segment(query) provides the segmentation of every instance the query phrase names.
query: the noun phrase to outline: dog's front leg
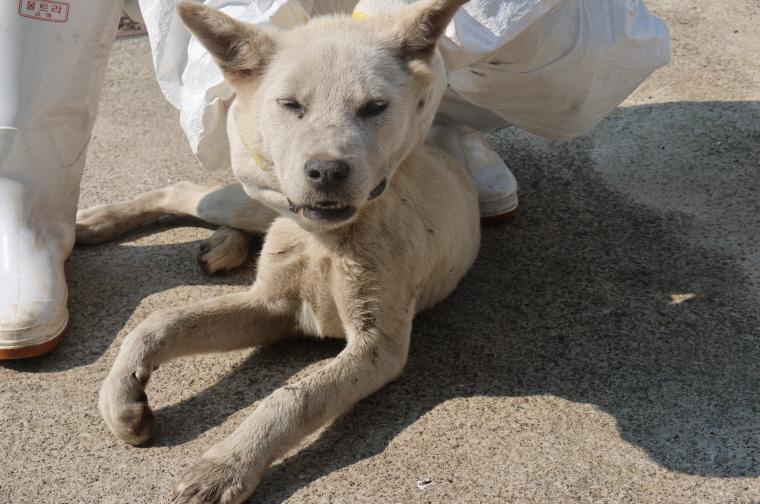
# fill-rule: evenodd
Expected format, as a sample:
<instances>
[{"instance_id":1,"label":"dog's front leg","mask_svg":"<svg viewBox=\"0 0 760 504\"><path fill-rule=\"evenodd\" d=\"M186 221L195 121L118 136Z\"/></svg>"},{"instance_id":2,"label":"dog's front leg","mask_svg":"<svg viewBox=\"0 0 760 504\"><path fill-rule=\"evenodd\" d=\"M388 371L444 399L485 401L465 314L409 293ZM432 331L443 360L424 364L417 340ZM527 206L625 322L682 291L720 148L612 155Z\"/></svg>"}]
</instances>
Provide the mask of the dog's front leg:
<instances>
[{"instance_id":1,"label":"dog's front leg","mask_svg":"<svg viewBox=\"0 0 760 504\"><path fill-rule=\"evenodd\" d=\"M411 325L411 316L403 329L391 336L384 334L359 333L349 339L347 347L328 365L298 382L279 389L262 401L255 411L243 422L233 434L207 451L200 460L185 473L175 488L173 504L241 503L251 494L269 465L282 456L308 434L314 431L330 419L346 411L358 401L376 391L400 373L406 361Z\"/></svg>"},{"instance_id":2,"label":"dog's front leg","mask_svg":"<svg viewBox=\"0 0 760 504\"><path fill-rule=\"evenodd\" d=\"M148 441L154 433L156 420L147 400L145 389L153 371L161 364L183 355L226 351L273 343L287 334L293 328L293 314L285 307L263 300L255 291L225 295L197 304L154 312L125 338L115 362L100 391L99 408L106 423L112 432L121 439L132 444L142 444Z\"/></svg>"}]
</instances>

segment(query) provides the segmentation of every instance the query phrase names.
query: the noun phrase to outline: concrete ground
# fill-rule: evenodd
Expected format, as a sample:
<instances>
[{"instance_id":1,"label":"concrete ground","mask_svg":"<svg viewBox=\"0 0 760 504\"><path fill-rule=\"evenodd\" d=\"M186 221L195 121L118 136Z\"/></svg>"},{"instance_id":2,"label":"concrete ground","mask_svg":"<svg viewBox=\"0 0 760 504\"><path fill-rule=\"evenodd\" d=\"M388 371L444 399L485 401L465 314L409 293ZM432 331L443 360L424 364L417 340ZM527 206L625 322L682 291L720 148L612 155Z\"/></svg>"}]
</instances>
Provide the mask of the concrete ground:
<instances>
[{"instance_id":1,"label":"concrete ground","mask_svg":"<svg viewBox=\"0 0 760 504\"><path fill-rule=\"evenodd\" d=\"M756 0L650 0L650 9L668 23L672 33L673 63L653 75L639 90L589 134L569 143L547 141L516 130L502 132L492 139L520 182L521 211L512 222L484 229L480 257L448 301L416 318L409 362L404 375L304 442L298 450L271 468L249 502L261 503L727 503L760 503L760 56L760 11ZM247 289L254 273L255 259L233 274L207 277L194 262L198 242L212 232L194 221L171 218L148 224L110 244L76 248L67 262L71 317L70 331L58 349L48 356L0 364L0 503L166 503L183 468L232 431L263 397L290 379L317 369L340 351L340 343L297 339L259 350L184 359L161 368L147 390L160 422L156 443L139 449L117 441L106 429L96 408L97 393L124 336L153 310ZM154 81L147 38L133 38L115 44L82 189L81 206L114 201L184 178L203 183L229 180L229 173L205 173L194 159L179 128L177 112L166 103Z\"/></svg>"}]
</instances>

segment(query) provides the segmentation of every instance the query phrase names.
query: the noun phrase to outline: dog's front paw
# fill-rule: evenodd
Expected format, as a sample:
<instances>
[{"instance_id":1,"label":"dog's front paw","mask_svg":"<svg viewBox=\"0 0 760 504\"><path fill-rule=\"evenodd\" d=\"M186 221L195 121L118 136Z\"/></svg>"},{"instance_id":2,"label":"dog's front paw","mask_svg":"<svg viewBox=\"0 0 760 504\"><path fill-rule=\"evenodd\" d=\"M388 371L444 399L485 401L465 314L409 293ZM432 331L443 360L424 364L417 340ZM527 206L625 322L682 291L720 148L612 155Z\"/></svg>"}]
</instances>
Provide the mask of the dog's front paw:
<instances>
[{"instance_id":1,"label":"dog's front paw","mask_svg":"<svg viewBox=\"0 0 760 504\"><path fill-rule=\"evenodd\" d=\"M243 264L248 256L250 243L252 238L251 234L226 226L222 226L210 237L202 241L197 258L198 264L209 274L221 271L225 272L236 268Z\"/></svg>"},{"instance_id":2,"label":"dog's front paw","mask_svg":"<svg viewBox=\"0 0 760 504\"><path fill-rule=\"evenodd\" d=\"M174 490L172 504L237 504L243 502L249 495L255 482L247 481L245 471L234 465L211 458L203 457L184 473Z\"/></svg>"},{"instance_id":3,"label":"dog's front paw","mask_svg":"<svg viewBox=\"0 0 760 504\"><path fill-rule=\"evenodd\" d=\"M99 400L99 407L101 414L110 430L119 438L131 444L139 445L147 443L154 436L156 425L156 417L149 405L145 389L147 379L138 372L130 373L119 373L113 370L106 379L101 388Z\"/></svg>"}]
</instances>

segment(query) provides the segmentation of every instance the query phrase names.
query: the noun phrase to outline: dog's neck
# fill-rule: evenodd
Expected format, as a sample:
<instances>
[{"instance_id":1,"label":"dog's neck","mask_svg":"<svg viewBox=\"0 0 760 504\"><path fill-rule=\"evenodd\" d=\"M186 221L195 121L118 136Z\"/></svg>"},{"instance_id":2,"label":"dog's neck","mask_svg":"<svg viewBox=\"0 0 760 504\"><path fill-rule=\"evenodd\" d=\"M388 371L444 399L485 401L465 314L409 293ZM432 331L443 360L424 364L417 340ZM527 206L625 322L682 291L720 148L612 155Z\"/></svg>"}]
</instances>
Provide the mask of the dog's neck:
<instances>
[{"instance_id":1,"label":"dog's neck","mask_svg":"<svg viewBox=\"0 0 760 504\"><path fill-rule=\"evenodd\" d=\"M252 198L257 200L286 217L289 213L289 203L282 191L274 170L265 165L259 157L242 139L237 118L237 100L234 100L229 109L227 120L227 129L230 147L231 168L243 187L247 194Z\"/></svg>"}]
</instances>

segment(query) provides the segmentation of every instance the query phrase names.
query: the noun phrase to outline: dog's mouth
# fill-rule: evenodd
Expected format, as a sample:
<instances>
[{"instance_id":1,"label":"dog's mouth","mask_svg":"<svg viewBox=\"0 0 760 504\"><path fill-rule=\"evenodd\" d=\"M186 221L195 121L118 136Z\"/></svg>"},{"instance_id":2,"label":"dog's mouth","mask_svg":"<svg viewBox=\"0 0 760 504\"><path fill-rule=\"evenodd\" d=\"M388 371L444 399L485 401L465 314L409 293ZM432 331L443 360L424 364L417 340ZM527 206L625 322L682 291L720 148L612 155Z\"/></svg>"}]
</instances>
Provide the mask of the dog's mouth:
<instances>
[{"instance_id":1,"label":"dog's mouth","mask_svg":"<svg viewBox=\"0 0 760 504\"><path fill-rule=\"evenodd\" d=\"M356 207L344 203L329 201L324 201L308 205L295 205L288 199L290 211L296 213L300 214L304 217L311 220L337 222L345 220L353 216L357 209Z\"/></svg>"},{"instance_id":2,"label":"dog's mouth","mask_svg":"<svg viewBox=\"0 0 760 504\"><path fill-rule=\"evenodd\" d=\"M289 209L291 212L299 214L308 219L317 221L338 222L349 219L356 213L357 207L340 202L327 200L318 202L308 205L297 205L288 199ZM372 200L380 196L386 188L387 182L385 178L369 193L368 201Z\"/></svg>"}]
</instances>

